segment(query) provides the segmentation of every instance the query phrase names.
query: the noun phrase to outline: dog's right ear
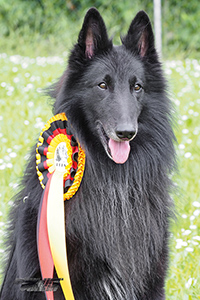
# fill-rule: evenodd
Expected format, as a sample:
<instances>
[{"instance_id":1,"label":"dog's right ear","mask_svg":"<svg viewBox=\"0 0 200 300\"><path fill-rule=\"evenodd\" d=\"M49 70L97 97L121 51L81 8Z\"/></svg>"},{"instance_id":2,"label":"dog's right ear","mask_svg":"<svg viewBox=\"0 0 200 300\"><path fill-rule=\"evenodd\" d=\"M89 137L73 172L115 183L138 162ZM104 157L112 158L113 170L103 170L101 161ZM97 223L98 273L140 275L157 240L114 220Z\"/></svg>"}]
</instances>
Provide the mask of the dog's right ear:
<instances>
[{"instance_id":1,"label":"dog's right ear","mask_svg":"<svg viewBox=\"0 0 200 300\"><path fill-rule=\"evenodd\" d=\"M81 31L80 31L78 40L78 44L84 52L85 57L89 59L90 59L95 55L99 53L101 53L108 50L112 48L112 42L108 38L106 27L104 22L100 14L96 8L90 8L86 14Z\"/></svg>"}]
</instances>

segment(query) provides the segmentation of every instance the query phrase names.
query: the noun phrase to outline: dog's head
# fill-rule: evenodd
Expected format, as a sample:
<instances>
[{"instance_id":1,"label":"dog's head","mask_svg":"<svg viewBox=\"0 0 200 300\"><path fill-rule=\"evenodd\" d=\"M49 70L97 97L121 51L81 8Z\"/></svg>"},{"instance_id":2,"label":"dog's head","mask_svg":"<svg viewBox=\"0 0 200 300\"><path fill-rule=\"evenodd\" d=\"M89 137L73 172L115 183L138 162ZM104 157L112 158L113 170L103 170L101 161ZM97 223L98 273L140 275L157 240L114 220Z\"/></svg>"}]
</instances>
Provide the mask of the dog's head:
<instances>
[{"instance_id":1,"label":"dog's head","mask_svg":"<svg viewBox=\"0 0 200 300\"><path fill-rule=\"evenodd\" d=\"M154 45L154 38L150 21L148 16L144 11L140 11L133 20L127 34L122 40L122 46L113 46L112 41L108 37L106 27L100 14L95 8L91 8L86 15L78 38L78 42L74 47L69 58L68 68L60 80L56 88L56 93L55 112L65 112L69 120L75 131L77 138L83 143L90 142L96 140L95 144L101 143L108 156L117 163L122 164L128 159L130 150L130 143L136 136L138 132L138 125L140 116L147 100L147 95L150 89L146 74L146 70L148 66L158 62L156 51Z\"/></svg>"}]
</instances>

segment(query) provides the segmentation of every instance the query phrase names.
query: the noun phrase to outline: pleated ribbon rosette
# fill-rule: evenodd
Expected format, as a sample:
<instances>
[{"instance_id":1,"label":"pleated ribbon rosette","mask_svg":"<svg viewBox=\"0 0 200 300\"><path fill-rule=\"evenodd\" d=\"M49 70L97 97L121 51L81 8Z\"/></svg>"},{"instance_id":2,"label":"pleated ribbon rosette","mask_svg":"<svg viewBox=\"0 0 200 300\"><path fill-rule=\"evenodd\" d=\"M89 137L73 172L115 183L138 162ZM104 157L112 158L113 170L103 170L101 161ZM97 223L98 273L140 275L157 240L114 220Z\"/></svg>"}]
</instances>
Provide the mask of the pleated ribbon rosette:
<instances>
[{"instance_id":1,"label":"pleated ribbon rosette","mask_svg":"<svg viewBox=\"0 0 200 300\"><path fill-rule=\"evenodd\" d=\"M85 154L79 143L77 143L72 133L65 114L61 113L51 118L44 127L40 135L36 150L36 168L38 177L41 185L44 190L42 196L38 215L37 232L37 246L41 272L43 280L53 278L54 270L55 267L61 286L62 290L66 300L74 300L69 273L68 267L65 228L65 221L64 200L68 200L73 197L80 186L84 171L85 161ZM45 290L46 300L54 300L53 290Z\"/></svg>"}]
</instances>

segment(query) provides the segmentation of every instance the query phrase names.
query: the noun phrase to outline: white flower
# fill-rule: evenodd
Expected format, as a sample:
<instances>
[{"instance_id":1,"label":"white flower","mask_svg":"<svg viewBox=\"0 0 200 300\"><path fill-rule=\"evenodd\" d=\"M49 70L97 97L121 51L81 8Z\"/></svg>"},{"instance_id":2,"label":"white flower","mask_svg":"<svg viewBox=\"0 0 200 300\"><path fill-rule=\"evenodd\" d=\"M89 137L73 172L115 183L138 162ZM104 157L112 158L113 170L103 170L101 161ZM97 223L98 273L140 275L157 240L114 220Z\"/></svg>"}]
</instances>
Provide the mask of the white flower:
<instances>
[{"instance_id":1,"label":"white flower","mask_svg":"<svg viewBox=\"0 0 200 300\"><path fill-rule=\"evenodd\" d=\"M199 243L195 241L191 241L192 244L196 246L197 245L199 245Z\"/></svg>"},{"instance_id":2,"label":"white flower","mask_svg":"<svg viewBox=\"0 0 200 300\"><path fill-rule=\"evenodd\" d=\"M40 93L42 93L42 89L41 88L37 88L37 92Z\"/></svg>"},{"instance_id":3,"label":"white flower","mask_svg":"<svg viewBox=\"0 0 200 300\"><path fill-rule=\"evenodd\" d=\"M194 112L191 108L188 112L191 116Z\"/></svg>"},{"instance_id":4,"label":"white flower","mask_svg":"<svg viewBox=\"0 0 200 300\"><path fill-rule=\"evenodd\" d=\"M193 252L194 250L194 248L188 247L184 249L188 252Z\"/></svg>"},{"instance_id":5,"label":"white flower","mask_svg":"<svg viewBox=\"0 0 200 300\"><path fill-rule=\"evenodd\" d=\"M167 75L171 75L172 73L171 69L166 69L165 72Z\"/></svg>"},{"instance_id":6,"label":"white flower","mask_svg":"<svg viewBox=\"0 0 200 300\"><path fill-rule=\"evenodd\" d=\"M13 166L13 164L12 163L9 163L5 166L8 166L6 167L11 169Z\"/></svg>"},{"instance_id":7,"label":"white flower","mask_svg":"<svg viewBox=\"0 0 200 300\"><path fill-rule=\"evenodd\" d=\"M34 87L35 86L31 83L27 84L27 86L28 89L33 89Z\"/></svg>"},{"instance_id":8,"label":"white flower","mask_svg":"<svg viewBox=\"0 0 200 300\"><path fill-rule=\"evenodd\" d=\"M184 121L188 119L188 116L187 115L183 115L182 117L182 121L183 119Z\"/></svg>"},{"instance_id":9,"label":"white flower","mask_svg":"<svg viewBox=\"0 0 200 300\"><path fill-rule=\"evenodd\" d=\"M44 126L45 125L44 122L39 122L34 125L35 128L40 128L41 130Z\"/></svg>"},{"instance_id":10,"label":"white flower","mask_svg":"<svg viewBox=\"0 0 200 300\"><path fill-rule=\"evenodd\" d=\"M18 155L14 152L12 152L8 155L12 158L14 158Z\"/></svg>"},{"instance_id":11,"label":"white flower","mask_svg":"<svg viewBox=\"0 0 200 300\"><path fill-rule=\"evenodd\" d=\"M197 229L197 226L195 225L190 225L190 227L188 228L193 229Z\"/></svg>"},{"instance_id":12,"label":"white flower","mask_svg":"<svg viewBox=\"0 0 200 300\"><path fill-rule=\"evenodd\" d=\"M29 125L29 121L27 120L25 120L24 123L25 125Z\"/></svg>"},{"instance_id":13,"label":"white flower","mask_svg":"<svg viewBox=\"0 0 200 300\"><path fill-rule=\"evenodd\" d=\"M33 82L37 79L36 78L35 76L31 76L30 81Z\"/></svg>"},{"instance_id":14,"label":"white flower","mask_svg":"<svg viewBox=\"0 0 200 300\"><path fill-rule=\"evenodd\" d=\"M189 235L191 232L191 230L185 230L183 233L183 235Z\"/></svg>"},{"instance_id":15,"label":"white flower","mask_svg":"<svg viewBox=\"0 0 200 300\"><path fill-rule=\"evenodd\" d=\"M4 158L6 161L10 161L10 158L7 154Z\"/></svg>"},{"instance_id":16,"label":"white flower","mask_svg":"<svg viewBox=\"0 0 200 300\"><path fill-rule=\"evenodd\" d=\"M186 219L187 217L186 213L185 215L184 213L182 216L183 219Z\"/></svg>"},{"instance_id":17,"label":"white flower","mask_svg":"<svg viewBox=\"0 0 200 300\"><path fill-rule=\"evenodd\" d=\"M194 211L193 215L196 217L198 217L200 213L200 210L198 209Z\"/></svg>"},{"instance_id":18,"label":"white flower","mask_svg":"<svg viewBox=\"0 0 200 300\"><path fill-rule=\"evenodd\" d=\"M30 108L34 106L34 104L31 100L29 103L28 101L28 105Z\"/></svg>"},{"instance_id":19,"label":"white flower","mask_svg":"<svg viewBox=\"0 0 200 300\"><path fill-rule=\"evenodd\" d=\"M178 148L182 150L183 149L185 148L185 145L183 144L179 144Z\"/></svg>"},{"instance_id":20,"label":"white flower","mask_svg":"<svg viewBox=\"0 0 200 300\"><path fill-rule=\"evenodd\" d=\"M180 249L180 248L188 246L188 243L184 241L181 239L176 239L177 245L176 244L176 249Z\"/></svg>"},{"instance_id":21,"label":"white flower","mask_svg":"<svg viewBox=\"0 0 200 300\"><path fill-rule=\"evenodd\" d=\"M179 106L180 105L180 101L177 99L174 101L177 106Z\"/></svg>"},{"instance_id":22,"label":"white flower","mask_svg":"<svg viewBox=\"0 0 200 300\"><path fill-rule=\"evenodd\" d=\"M189 152L186 152L184 156L186 157L184 158L189 158L193 155Z\"/></svg>"},{"instance_id":23,"label":"white flower","mask_svg":"<svg viewBox=\"0 0 200 300\"><path fill-rule=\"evenodd\" d=\"M2 82L1 85L1 87L6 87L7 84L4 82Z\"/></svg>"},{"instance_id":24,"label":"white flower","mask_svg":"<svg viewBox=\"0 0 200 300\"><path fill-rule=\"evenodd\" d=\"M22 68L25 69L28 67L28 63L24 62L22 64Z\"/></svg>"},{"instance_id":25,"label":"white flower","mask_svg":"<svg viewBox=\"0 0 200 300\"><path fill-rule=\"evenodd\" d=\"M187 139L186 143L187 141L187 144L191 144L192 142L192 140L191 139Z\"/></svg>"},{"instance_id":26,"label":"white flower","mask_svg":"<svg viewBox=\"0 0 200 300\"><path fill-rule=\"evenodd\" d=\"M9 186L12 188L16 189L18 186L18 184L16 183L11 183L13 182L9 183Z\"/></svg>"},{"instance_id":27,"label":"white flower","mask_svg":"<svg viewBox=\"0 0 200 300\"><path fill-rule=\"evenodd\" d=\"M200 128L196 127L193 132L194 135L198 135L199 133L199 129Z\"/></svg>"},{"instance_id":28,"label":"white flower","mask_svg":"<svg viewBox=\"0 0 200 300\"><path fill-rule=\"evenodd\" d=\"M192 283L193 279L194 278L189 278L189 279L185 285L185 287L189 289Z\"/></svg>"},{"instance_id":29,"label":"white flower","mask_svg":"<svg viewBox=\"0 0 200 300\"><path fill-rule=\"evenodd\" d=\"M16 77L13 79L14 83L17 83L21 80L17 77Z\"/></svg>"},{"instance_id":30,"label":"white flower","mask_svg":"<svg viewBox=\"0 0 200 300\"><path fill-rule=\"evenodd\" d=\"M183 129L182 132L184 134L188 134L189 132L189 130L187 129Z\"/></svg>"},{"instance_id":31,"label":"white flower","mask_svg":"<svg viewBox=\"0 0 200 300\"><path fill-rule=\"evenodd\" d=\"M200 202L196 201L195 200L192 204L194 205L192 206L199 208L200 206Z\"/></svg>"}]
</instances>

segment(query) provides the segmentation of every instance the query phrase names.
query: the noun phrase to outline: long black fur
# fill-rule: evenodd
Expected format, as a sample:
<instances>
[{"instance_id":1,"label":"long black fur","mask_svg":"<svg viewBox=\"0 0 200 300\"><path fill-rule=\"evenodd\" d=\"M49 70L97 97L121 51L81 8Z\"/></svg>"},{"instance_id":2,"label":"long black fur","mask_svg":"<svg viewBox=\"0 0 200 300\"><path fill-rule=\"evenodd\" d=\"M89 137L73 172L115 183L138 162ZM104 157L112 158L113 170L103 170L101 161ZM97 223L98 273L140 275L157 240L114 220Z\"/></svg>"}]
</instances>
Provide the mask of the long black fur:
<instances>
[{"instance_id":1,"label":"long black fur","mask_svg":"<svg viewBox=\"0 0 200 300\"><path fill-rule=\"evenodd\" d=\"M87 13L77 43L74 47L69 58L68 68L50 93L56 98L53 113L65 112L73 129L73 133L86 152L86 166L84 176L79 190L71 200L65 203L67 244L70 275L74 294L76 300L165 300L164 286L168 263L169 224L173 211L173 204L169 195L172 185L169 175L175 169L174 135L172 129L172 107L166 91L166 84L154 45L154 37L148 16L143 11L139 12L131 24L128 33L122 40L122 46L118 47L113 46L112 41L108 39L105 25L98 11L92 8ZM36 228L38 209L42 191L35 169L35 146L22 182L22 190L16 197L15 206L13 210L9 241L10 255L1 292L1 300L13 300L46 299L43 292L21 292L19 285L14 284L16 278L41 277L38 260L36 242ZM99 119L109 133L120 122L124 124L125 119L138 133L130 143L131 149L128 160L123 164L117 164L107 155L99 135L98 124ZM142 83L143 90L136 94L132 89L133 81L139 79ZM98 85L109 74L108 90L102 92ZM64 299L61 289L55 293L55 299ZM25 196L29 197L23 202Z\"/></svg>"}]
</instances>

